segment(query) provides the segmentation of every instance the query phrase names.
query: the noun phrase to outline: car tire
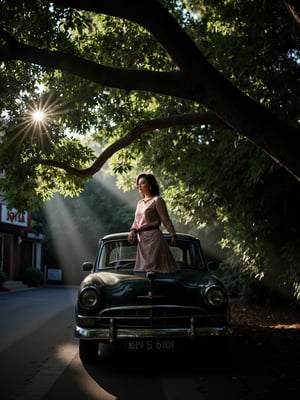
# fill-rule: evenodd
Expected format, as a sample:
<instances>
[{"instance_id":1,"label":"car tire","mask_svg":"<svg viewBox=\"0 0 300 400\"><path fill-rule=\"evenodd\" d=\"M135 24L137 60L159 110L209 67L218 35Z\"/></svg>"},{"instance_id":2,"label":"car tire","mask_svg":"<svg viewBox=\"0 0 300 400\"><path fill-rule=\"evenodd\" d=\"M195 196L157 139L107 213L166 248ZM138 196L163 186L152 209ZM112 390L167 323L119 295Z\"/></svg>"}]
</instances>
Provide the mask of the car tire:
<instances>
[{"instance_id":1,"label":"car tire","mask_svg":"<svg viewBox=\"0 0 300 400\"><path fill-rule=\"evenodd\" d=\"M93 340L79 340L79 356L82 362L85 363L94 363L96 362L98 358L98 354L99 346L98 342Z\"/></svg>"}]
</instances>

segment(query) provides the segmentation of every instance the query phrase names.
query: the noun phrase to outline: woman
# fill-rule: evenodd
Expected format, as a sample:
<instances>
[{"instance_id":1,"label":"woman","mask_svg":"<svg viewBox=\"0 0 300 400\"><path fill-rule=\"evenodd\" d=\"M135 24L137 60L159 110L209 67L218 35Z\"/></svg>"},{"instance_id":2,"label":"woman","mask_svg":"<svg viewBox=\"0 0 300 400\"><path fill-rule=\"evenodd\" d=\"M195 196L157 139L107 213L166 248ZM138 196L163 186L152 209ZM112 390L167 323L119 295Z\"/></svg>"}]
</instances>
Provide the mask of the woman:
<instances>
[{"instance_id":1,"label":"woman","mask_svg":"<svg viewBox=\"0 0 300 400\"><path fill-rule=\"evenodd\" d=\"M136 180L136 187L141 195L142 199L138 201L136 209L135 216L128 238L129 243L133 244L138 241L136 261L134 270L140 272L147 271L151 271L163 273L168 273L177 272L179 268L159 227L162 223L171 235L171 245L175 245L176 241L176 233L172 222L169 216L165 202L160 195L159 187L156 178L151 174L147 174L143 173L138 176Z\"/></svg>"}]
</instances>

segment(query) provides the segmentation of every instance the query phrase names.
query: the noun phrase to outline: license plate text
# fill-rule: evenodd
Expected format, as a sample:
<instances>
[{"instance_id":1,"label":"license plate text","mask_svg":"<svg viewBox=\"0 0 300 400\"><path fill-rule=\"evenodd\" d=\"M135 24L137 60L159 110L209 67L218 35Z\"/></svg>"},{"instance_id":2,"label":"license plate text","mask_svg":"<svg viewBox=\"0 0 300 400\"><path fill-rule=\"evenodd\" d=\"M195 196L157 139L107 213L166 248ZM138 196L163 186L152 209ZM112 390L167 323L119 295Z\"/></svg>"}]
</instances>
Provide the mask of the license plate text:
<instances>
[{"instance_id":1,"label":"license plate text","mask_svg":"<svg viewBox=\"0 0 300 400\"><path fill-rule=\"evenodd\" d=\"M129 351L175 351L177 350L177 346L174 340L172 339L148 339L144 340L140 339L133 339L128 341L126 345L126 350Z\"/></svg>"}]
</instances>

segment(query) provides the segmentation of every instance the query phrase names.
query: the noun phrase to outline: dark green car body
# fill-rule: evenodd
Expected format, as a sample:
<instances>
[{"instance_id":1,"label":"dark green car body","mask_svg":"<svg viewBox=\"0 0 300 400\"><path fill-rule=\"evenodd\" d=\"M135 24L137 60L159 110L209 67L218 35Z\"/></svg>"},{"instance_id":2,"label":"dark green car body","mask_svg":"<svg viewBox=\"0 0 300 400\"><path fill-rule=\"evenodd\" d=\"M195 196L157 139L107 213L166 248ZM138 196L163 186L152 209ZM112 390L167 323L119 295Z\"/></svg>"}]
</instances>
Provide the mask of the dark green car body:
<instances>
[{"instance_id":1,"label":"dark green car body","mask_svg":"<svg viewBox=\"0 0 300 400\"><path fill-rule=\"evenodd\" d=\"M178 348L178 343L209 337L224 337L230 335L230 307L225 289L221 281L210 271L217 266L211 262L211 269L206 264L199 239L185 234L178 234L175 246L170 248L180 268L179 272L167 274L134 271L136 246L128 243L128 232L108 235L100 239L95 263L84 263L83 270L91 272L81 281L76 308L76 322L75 335L79 340L79 351L82 361L93 361L97 359L99 343L124 343L127 349L134 351L147 351L174 350ZM165 234L165 240L170 241L169 235Z\"/></svg>"}]
</instances>

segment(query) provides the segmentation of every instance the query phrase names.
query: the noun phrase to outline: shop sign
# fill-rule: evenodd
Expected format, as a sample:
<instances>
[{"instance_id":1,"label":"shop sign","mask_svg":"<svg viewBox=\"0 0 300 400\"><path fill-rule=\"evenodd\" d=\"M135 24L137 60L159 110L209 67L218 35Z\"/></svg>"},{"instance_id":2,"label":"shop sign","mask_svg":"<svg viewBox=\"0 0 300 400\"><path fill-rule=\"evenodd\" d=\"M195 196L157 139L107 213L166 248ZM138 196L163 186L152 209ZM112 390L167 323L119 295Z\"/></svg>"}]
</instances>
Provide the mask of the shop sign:
<instances>
[{"instance_id":1,"label":"shop sign","mask_svg":"<svg viewBox=\"0 0 300 400\"><path fill-rule=\"evenodd\" d=\"M29 217L27 212L21 213L17 210L13 208L14 209L8 209L5 204L1 204L1 223L4 223L22 227L27 228L29 227Z\"/></svg>"}]
</instances>

